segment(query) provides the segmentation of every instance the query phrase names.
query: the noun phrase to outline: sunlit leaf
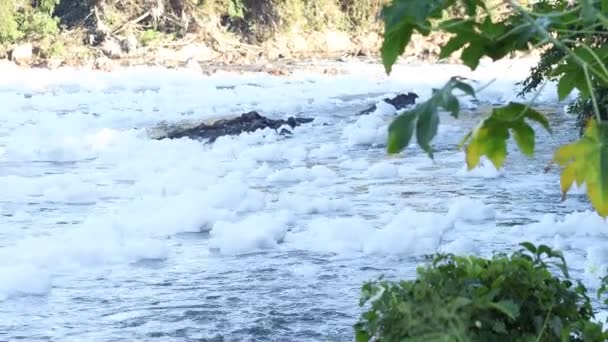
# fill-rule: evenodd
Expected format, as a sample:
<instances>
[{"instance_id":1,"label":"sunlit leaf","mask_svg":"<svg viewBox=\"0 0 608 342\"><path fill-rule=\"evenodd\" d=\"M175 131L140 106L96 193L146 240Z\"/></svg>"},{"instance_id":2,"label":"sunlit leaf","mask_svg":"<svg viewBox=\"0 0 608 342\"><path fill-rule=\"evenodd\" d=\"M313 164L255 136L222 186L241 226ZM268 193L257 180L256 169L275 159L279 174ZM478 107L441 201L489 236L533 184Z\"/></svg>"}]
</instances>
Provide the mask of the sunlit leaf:
<instances>
[{"instance_id":1,"label":"sunlit leaf","mask_svg":"<svg viewBox=\"0 0 608 342\"><path fill-rule=\"evenodd\" d=\"M506 158L507 150L507 141L512 130L516 143L524 155L532 156L534 152L535 142L535 137L533 128L526 122L526 118L541 123L545 128L549 128L547 119L540 113L520 103L511 102L508 105L494 109L489 117L482 121L479 127L472 131L464 142L470 141L466 149L466 160L468 169L470 170L476 167L480 161L481 156L485 156L493 163L496 168L502 167Z\"/></svg>"},{"instance_id":2,"label":"sunlit leaf","mask_svg":"<svg viewBox=\"0 0 608 342\"><path fill-rule=\"evenodd\" d=\"M579 186L584 182L587 186L587 194L593 206L600 216L604 217L608 216L608 123L604 122L598 123L594 120L590 120L583 136L580 140L574 143L560 147L555 153L553 161L564 168L560 181L562 190L565 195L575 181Z\"/></svg>"}]
</instances>

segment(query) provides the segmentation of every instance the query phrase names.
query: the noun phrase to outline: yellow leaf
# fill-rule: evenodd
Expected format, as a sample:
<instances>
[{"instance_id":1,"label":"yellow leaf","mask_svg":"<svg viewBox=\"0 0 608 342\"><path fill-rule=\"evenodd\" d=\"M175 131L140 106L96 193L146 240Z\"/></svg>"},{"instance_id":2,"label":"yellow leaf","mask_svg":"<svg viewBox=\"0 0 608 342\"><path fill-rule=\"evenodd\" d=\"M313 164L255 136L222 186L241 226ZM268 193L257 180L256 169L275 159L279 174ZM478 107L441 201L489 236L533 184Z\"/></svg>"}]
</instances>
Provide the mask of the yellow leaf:
<instances>
[{"instance_id":1,"label":"yellow leaf","mask_svg":"<svg viewBox=\"0 0 608 342\"><path fill-rule=\"evenodd\" d=\"M576 149L576 144L568 144L570 145L565 145L558 148L554 154L553 158L556 163L560 165L563 165L568 163L574 158Z\"/></svg>"},{"instance_id":2,"label":"yellow leaf","mask_svg":"<svg viewBox=\"0 0 608 342\"><path fill-rule=\"evenodd\" d=\"M587 184L587 190L588 196L594 208L600 216L604 217L608 216L608 193L601 190L601 186L596 183Z\"/></svg>"},{"instance_id":3,"label":"yellow leaf","mask_svg":"<svg viewBox=\"0 0 608 342\"><path fill-rule=\"evenodd\" d=\"M554 155L553 161L564 167L560 180L561 189L564 197L571 187L574 181L579 186L585 183L587 186L587 195L592 205L599 215L603 217L608 216L608 123L604 122L598 123L594 120L590 120L585 131L585 135L577 142L559 148Z\"/></svg>"},{"instance_id":4,"label":"yellow leaf","mask_svg":"<svg viewBox=\"0 0 608 342\"><path fill-rule=\"evenodd\" d=\"M565 199L565 194L568 192L572 185L575 179L576 173L576 168L574 164L571 164L564 169L560 178L560 182L562 193Z\"/></svg>"},{"instance_id":5,"label":"yellow leaf","mask_svg":"<svg viewBox=\"0 0 608 342\"><path fill-rule=\"evenodd\" d=\"M481 155L481 147L478 140L474 138L470 141L472 142L467 146L466 151L466 161L468 169L468 170L472 170L473 169L479 164Z\"/></svg>"}]
</instances>

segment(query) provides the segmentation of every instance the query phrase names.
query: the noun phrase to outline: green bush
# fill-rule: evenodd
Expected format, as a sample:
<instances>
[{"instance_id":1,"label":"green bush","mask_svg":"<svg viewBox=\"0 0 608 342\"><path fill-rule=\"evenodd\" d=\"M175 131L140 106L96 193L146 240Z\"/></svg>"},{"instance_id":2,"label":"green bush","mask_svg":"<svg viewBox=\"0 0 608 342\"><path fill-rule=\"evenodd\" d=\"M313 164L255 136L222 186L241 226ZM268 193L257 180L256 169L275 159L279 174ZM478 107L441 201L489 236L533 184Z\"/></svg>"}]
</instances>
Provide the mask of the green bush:
<instances>
[{"instance_id":1,"label":"green bush","mask_svg":"<svg viewBox=\"0 0 608 342\"><path fill-rule=\"evenodd\" d=\"M0 0L0 31L0 44L11 44L23 39L40 39L55 36L58 32L58 27L59 19L53 16L53 11L59 0L42 0L32 3L26 1Z\"/></svg>"},{"instance_id":2,"label":"green bush","mask_svg":"<svg viewBox=\"0 0 608 342\"><path fill-rule=\"evenodd\" d=\"M41 39L47 37L54 37L58 32L58 26L59 20L53 17L49 14L31 9L33 10L28 10L18 13L17 17L17 21L19 25L19 29L25 37L32 39Z\"/></svg>"},{"instance_id":3,"label":"green bush","mask_svg":"<svg viewBox=\"0 0 608 342\"><path fill-rule=\"evenodd\" d=\"M417 280L396 282L381 281L366 283L363 287L361 305L372 304L355 326L357 341L509 341L607 341L608 335L601 323L592 322L593 314L591 303L583 285L570 279L562 254L545 246L536 247L528 243L523 243L525 248L510 255L499 254L489 259L448 255L436 255L430 267L417 269ZM561 271L561 278L550 273L553 268Z\"/></svg>"},{"instance_id":4,"label":"green bush","mask_svg":"<svg viewBox=\"0 0 608 342\"><path fill-rule=\"evenodd\" d=\"M20 31L14 15L15 10L15 6L12 0L0 0L0 20L0 44L11 43L21 38L24 35Z\"/></svg>"}]
</instances>

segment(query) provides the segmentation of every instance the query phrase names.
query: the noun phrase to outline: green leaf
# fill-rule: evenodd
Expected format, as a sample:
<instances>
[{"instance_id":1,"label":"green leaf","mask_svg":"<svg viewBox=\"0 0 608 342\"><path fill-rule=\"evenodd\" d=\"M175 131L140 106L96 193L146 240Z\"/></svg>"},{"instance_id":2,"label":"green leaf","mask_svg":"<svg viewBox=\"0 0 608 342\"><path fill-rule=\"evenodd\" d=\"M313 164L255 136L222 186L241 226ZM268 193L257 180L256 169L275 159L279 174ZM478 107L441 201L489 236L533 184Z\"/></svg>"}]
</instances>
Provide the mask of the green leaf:
<instances>
[{"instance_id":1,"label":"green leaf","mask_svg":"<svg viewBox=\"0 0 608 342\"><path fill-rule=\"evenodd\" d=\"M494 136L497 138L491 138L485 141L484 142L484 154L494 165L498 169L502 168L504 164L506 158L507 150L507 145L508 133L506 129L495 128L497 129L490 130L490 136ZM503 131L506 137L502 137L503 135Z\"/></svg>"},{"instance_id":2,"label":"green leaf","mask_svg":"<svg viewBox=\"0 0 608 342\"><path fill-rule=\"evenodd\" d=\"M515 320L519 315L519 306L514 302L510 300L503 300L496 303L489 303L489 306L499 311L509 317L510 319Z\"/></svg>"},{"instance_id":3,"label":"green leaf","mask_svg":"<svg viewBox=\"0 0 608 342\"><path fill-rule=\"evenodd\" d=\"M430 145L430 141L433 139L437 132L439 123L439 118L436 110L432 108L428 108L427 110L420 114L416 127L416 131L417 141L420 147L428 154L430 158L433 158L433 153L432 148Z\"/></svg>"},{"instance_id":4,"label":"green leaf","mask_svg":"<svg viewBox=\"0 0 608 342\"><path fill-rule=\"evenodd\" d=\"M472 86L460 80L460 78L453 77L450 81L452 83L452 87L456 89L458 89L462 91L466 94L476 99L476 95L475 91Z\"/></svg>"},{"instance_id":5,"label":"green leaf","mask_svg":"<svg viewBox=\"0 0 608 342\"><path fill-rule=\"evenodd\" d=\"M537 249L535 245L529 242L523 242L519 244L527 250L534 254L538 253L537 252Z\"/></svg>"},{"instance_id":6,"label":"green leaf","mask_svg":"<svg viewBox=\"0 0 608 342\"><path fill-rule=\"evenodd\" d=\"M484 56L485 50L481 44L474 42L472 42L462 51L461 58L464 64L470 68L470 69L475 70L479 64L480 59Z\"/></svg>"},{"instance_id":7,"label":"green leaf","mask_svg":"<svg viewBox=\"0 0 608 342\"><path fill-rule=\"evenodd\" d=\"M560 101L565 99L572 91L575 88L576 84L576 74L572 73L566 73L559 80L557 89L558 91L558 96Z\"/></svg>"},{"instance_id":8,"label":"green leaf","mask_svg":"<svg viewBox=\"0 0 608 342\"><path fill-rule=\"evenodd\" d=\"M388 127L389 132L387 149L389 154L398 153L407 147L413 135L415 125L416 113L412 111L399 115Z\"/></svg>"},{"instance_id":9,"label":"green leaf","mask_svg":"<svg viewBox=\"0 0 608 342\"><path fill-rule=\"evenodd\" d=\"M356 334L356 342L367 342L371 339L370 338L369 334L365 331L361 329L357 329Z\"/></svg>"},{"instance_id":10,"label":"green leaf","mask_svg":"<svg viewBox=\"0 0 608 342\"><path fill-rule=\"evenodd\" d=\"M504 163L507 152L507 141L510 136L509 130L513 130L515 140L522 153L529 156L533 155L535 144L535 137L533 128L524 119L530 119L534 121L539 122L550 132L549 124L546 118L540 113L520 103L511 102L508 105L494 109L491 115L482 122L480 126L466 136L462 143L470 142L466 149L466 160L469 171L477 166L480 161L481 156L485 156L493 163L496 168L500 168Z\"/></svg>"},{"instance_id":11,"label":"green leaf","mask_svg":"<svg viewBox=\"0 0 608 342\"><path fill-rule=\"evenodd\" d=\"M516 122L521 120L526 114L526 106L520 103L510 102L508 105L494 109L492 114L492 118L499 120L503 122Z\"/></svg>"},{"instance_id":12,"label":"green leaf","mask_svg":"<svg viewBox=\"0 0 608 342\"><path fill-rule=\"evenodd\" d=\"M502 321L496 321L493 323L492 330L495 332L501 334L508 334L505 323Z\"/></svg>"},{"instance_id":13,"label":"green leaf","mask_svg":"<svg viewBox=\"0 0 608 342\"><path fill-rule=\"evenodd\" d=\"M550 124L546 116L545 116L539 112L530 108L528 108L525 115L527 119L533 120L534 121L540 124L547 132L552 133L552 128L551 130Z\"/></svg>"},{"instance_id":14,"label":"green leaf","mask_svg":"<svg viewBox=\"0 0 608 342\"><path fill-rule=\"evenodd\" d=\"M560 147L554 154L553 161L554 162L565 168L560 181L564 197L574 180L580 185L584 182L587 186L587 194L593 206L600 216L604 217L608 216L608 123L604 122L598 123L594 120L590 120L583 137L577 142Z\"/></svg>"},{"instance_id":15,"label":"green leaf","mask_svg":"<svg viewBox=\"0 0 608 342\"><path fill-rule=\"evenodd\" d=\"M534 154L535 140L534 130L527 124L523 122L514 124L512 127L514 132L514 138L520 150L526 155L531 156Z\"/></svg>"},{"instance_id":16,"label":"green leaf","mask_svg":"<svg viewBox=\"0 0 608 342\"><path fill-rule=\"evenodd\" d=\"M453 95L449 93L444 93L443 100L443 106L446 110L450 112L452 116L457 118L460 110L460 105L458 99Z\"/></svg>"},{"instance_id":17,"label":"green leaf","mask_svg":"<svg viewBox=\"0 0 608 342\"><path fill-rule=\"evenodd\" d=\"M431 145L431 141L435 136L437 132L440 119L437 110L441 107L450 112L452 116L457 117L460 110L460 105L458 99L452 93L454 89L460 89L466 94L475 95L473 88L459 77L454 77L439 89L433 89L431 98L424 102L419 104L414 108L398 117L393 121L389 127L389 137L387 147L388 153L397 153L404 149L410 142L413 132L415 126L416 130L417 141L420 147L433 159L433 154Z\"/></svg>"},{"instance_id":18,"label":"green leaf","mask_svg":"<svg viewBox=\"0 0 608 342\"><path fill-rule=\"evenodd\" d=\"M458 35L451 38L446 44L442 46L439 55L439 59L444 59L450 56L451 54L460 49L470 41L466 36L462 35Z\"/></svg>"},{"instance_id":19,"label":"green leaf","mask_svg":"<svg viewBox=\"0 0 608 342\"><path fill-rule=\"evenodd\" d=\"M593 21L595 17L595 11L596 11L593 5L593 1L591 0L580 0L579 3L581 4L582 8L581 12L584 22L588 23L593 22Z\"/></svg>"},{"instance_id":20,"label":"green leaf","mask_svg":"<svg viewBox=\"0 0 608 342\"><path fill-rule=\"evenodd\" d=\"M477 10L477 6L479 5L483 8L485 8L486 7L481 5L483 5L483 2L482 1L480 5L480 1L472 0L464 0L465 10L466 10L466 14L470 16L474 16L476 14Z\"/></svg>"},{"instance_id":21,"label":"green leaf","mask_svg":"<svg viewBox=\"0 0 608 342\"><path fill-rule=\"evenodd\" d=\"M381 49L382 61L387 74L391 74L392 68L400 55L404 52L406 47L410 40L413 32L413 27L406 25L402 25L396 30L389 32L385 32L384 38Z\"/></svg>"},{"instance_id":22,"label":"green leaf","mask_svg":"<svg viewBox=\"0 0 608 342\"><path fill-rule=\"evenodd\" d=\"M479 27L484 37L493 40L497 38L505 33L506 29L505 25L502 23L493 23L490 16L487 16L483 22Z\"/></svg>"}]
</instances>

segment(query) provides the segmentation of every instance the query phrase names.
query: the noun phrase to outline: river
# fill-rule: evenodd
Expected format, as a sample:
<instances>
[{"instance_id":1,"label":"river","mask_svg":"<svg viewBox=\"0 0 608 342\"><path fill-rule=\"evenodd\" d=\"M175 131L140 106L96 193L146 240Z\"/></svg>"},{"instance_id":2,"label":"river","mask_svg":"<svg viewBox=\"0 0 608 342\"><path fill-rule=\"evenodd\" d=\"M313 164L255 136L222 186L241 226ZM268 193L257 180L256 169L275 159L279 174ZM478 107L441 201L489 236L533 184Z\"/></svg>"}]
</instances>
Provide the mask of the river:
<instances>
[{"instance_id":1,"label":"river","mask_svg":"<svg viewBox=\"0 0 608 342\"><path fill-rule=\"evenodd\" d=\"M462 136L494 105L516 99L517 81L523 79L532 61L524 60L498 64L484 63L474 74L459 66L402 64L387 78L380 65L360 62L337 63L346 73L333 76L301 69L288 76L223 71L208 75L192 69L168 70L135 66L108 73L70 69L29 70L0 66L0 270L0 341L353 341L353 326L360 313L358 302L361 283L383 276L392 279L411 278L425 255L439 251L484 255L512 250L521 241L543 242L564 250L575 275L593 289L608 264L607 224L594 214L580 191L561 202L558 169L543 173L555 147L577 138L573 119L556 99L554 86L548 86L536 102L552 122L553 136L538 128L536 157L526 158L510 144L506 168L497 172L488 162L470 172L465 171L463 154L455 147ZM414 144L396 158L385 154L386 127L396 111L382 102L368 117L353 114L395 93L415 91L424 99L452 75L472 77L482 84L498 77L475 101L466 100L459 120L442 113L433 162ZM149 138L149 129L163 122L217 118L250 110L277 118L296 115L316 118L313 123L296 128L290 137L268 130L221 139L210 145L186 139L157 141Z\"/></svg>"}]
</instances>

